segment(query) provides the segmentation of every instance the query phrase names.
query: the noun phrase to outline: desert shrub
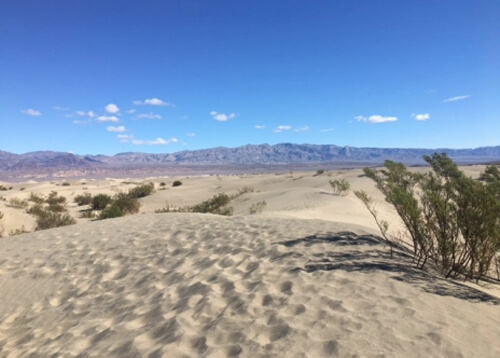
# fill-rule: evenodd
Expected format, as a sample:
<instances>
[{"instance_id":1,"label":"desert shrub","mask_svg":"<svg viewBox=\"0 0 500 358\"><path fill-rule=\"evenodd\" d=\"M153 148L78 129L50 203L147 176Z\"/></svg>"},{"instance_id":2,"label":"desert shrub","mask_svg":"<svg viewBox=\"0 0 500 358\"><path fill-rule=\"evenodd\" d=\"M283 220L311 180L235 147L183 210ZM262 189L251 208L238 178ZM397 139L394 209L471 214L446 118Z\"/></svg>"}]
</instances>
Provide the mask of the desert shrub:
<instances>
[{"instance_id":1,"label":"desert shrub","mask_svg":"<svg viewBox=\"0 0 500 358\"><path fill-rule=\"evenodd\" d=\"M81 194L74 197L74 202L77 203L78 206L89 205L92 203L92 197L90 193L83 193L85 194Z\"/></svg>"},{"instance_id":2,"label":"desert shrub","mask_svg":"<svg viewBox=\"0 0 500 358\"><path fill-rule=\"evenodd\" d=\"M86 210L81 210L80 213L80 218L86 218L91 219L95 218L95 215L92 209L88 209Z\"/></svg>"},{"instance_id":3,"label":"desert shrub","mask_svg":"<svg viewBox=\"0 0 500 358\"><path fill-rule=\"evenodd\" d=\"M10 198L7 204L7 206L19 209L26 209L24 208L28 207L28 203L26 200L13 197L15 198Z\"/></svg>"},{"instance_id":4,"label":"desert shrub","mask_svg":"<svg viewBox=\"0 0 500 358\"><path fill-rule=\"evenodd\" d=\"M4 237L3 236L4 228L3 229L3 224L1 223L1 219L2 220L4 216L3 212L0 211L0 238Z\"/></svg>"},{"instance_id":5,"label":"desert shrub","mask_svg":"<svg viewBox=\"0 0 500 358\"><path fill-rule=\"evenodd\" d=\"M133 214L139 212L140 204L140 203L136 198L132 197L131 198L128 194L122 193L118 193L114 198L111 206L115 206L121 209L126 213Z\"/></svg>"},{"instance_id":6,"label":"desert shrub","mask_svg":"<svg viewBox=\"0 0 500 358\"><path fill-rule=\"evenodd\" d=\"M128 192L128 196L132 198L141 198L150 195L154 192L154 183L148 183L150 184L146 184L140 185L130 189Z\"/></svg>"},{"instance_id":7,"label":"desert shrub","mask_svg":"<svg viewBox=\"0 0 500 358\"><path fill-rule=\"evenodd\" d=\"M312 176L319 176L325 173L325 170L321 169L317 170L315 174Z\"/></svg>"},{"instance_id":8,"label":"desert shrub","mask_svg":"<svg viewBox=\"0 0 500 358\"><path fill-rule=\"evenodd\" d=\"M64 182L63 181L62 186L70 186L70 183L68 182Z\"/></svg>"},{"instance_id":9,"label":"desert shrub","mask_svg":"<svg viewBox=\"0 0 500 358\"><path fill-rule=\"evenodd\" d=\"M36 224L35 229L36 231L64 226L76 224L76 220L72 217L66 212L54 212L47 209L42 209L36 216Z\"/></svg>"},{"instance_id":10,"label":"desert shrub","mask_svg":"<svg viewBox=\"0 0 500 358\"><path fill-rule=\"evenodd\" d=\"M204 213L210 213L229 216L232 215L233 208L225 206L231 201L231 197L224 193L220 193L222 194L214 195L212 198L202 202L189 208L189 212Z\"/></svg>"},{"instance_id":11,"label":"desert shrub","mask_svg":"<svg viewBox=\"0 0 500 358\"><path fill-rule=\"evenodd\" d=\"M45 204L46 203L50 205L59 205L57 204L64 205L66 202L66 198L63 196L58 196L58 193L55 191L51 191L51 192L45 200Z\"/></svg>"},{"instance_id":12,"label":"desert shrub","mask_svg":"<svg viewBox=\"0 0 500 358\"><path fill-rule=\"evenodd\" d=\"M0 185L0 191L7 191L8 189L8 188L2 185Z\"/></svg>"},{"instance_id":13,"label":"desert shrub","mask_svg":"<svg viewBox=\"0 0 500 358\"><path fill-rule=\"evenodd\" d=\"M50 211L55 212L61 213L67 211L67 210L65 205L57 204L51 204L46 207L46 209Z\"/></svg>"},{"instance_id":14,"label":"desert shrub","mask_svg":"<svg viewBox=\"0 0 500 358\"><path fill-rule=\"evenodd\" d=\"M166 185L166 183L164 182L162 182L158 185L161 187L165 187Z\"/></svg>"},{"instance_id":15,"label":"desert shrub","mask_svg":"<svg viewBox=\"0 0 500 358\"><path fill-rule=\"evenodd\" d=\"M101 212L97 218L99 220L121 217L125 215L125 211L123 209L116 205L111 205L102 210Z\"/></svg>"},{"instance_id":16,"label":"desert shrub","mask_svg":"<svg viewBox=\"0 0 500 358\"><path fill-rule=\"evenodd\" d=\"M182 182L178 180L177 180L173 182L172 187L177 187L182 185Z\"/></svg>"},{"instance_id":17,"label":"desert shrub","mask_svg":"<svg viewBox=\"0 0 500 358\"><path fill-rule=\"evenodd\" d=\"M22 187L18 190L23 191L27 188L23 187Z\"/></svg>"},{"instance_id":18,"label":"desert shrub","mask_svg":"<svg viewBox=\"0 0 500 358\"><path fill-rule=\"evenodd\" d=\"M255 191L254 187L245 186L245 187L238 189L238 192L236 194L232 195L232 199L234 199L247 193L253 193Z\"/></svg>"},{"instance_id":19,"label":"desert shrub","mask_svg":"<svg viewBox=\"0 0 500 358\"><path fill-rule=\"evenodd\" d=\"M29 197L28 200L29 201L39 204L43 204L45 201L44 197L40 194L35 193L31 192Z\"/></svg>"},{"instance_id":20,"label":"desert shrub","mask_svg":"<svg viewBox=\"0 0 500 358\"><path fill-rule=\"evenodd\" d=\"M350 186L349 182L347 180L343 179L337 180L339 179L334 179L336 180L330 180L329 182L333 190L334 195L346 196L349 191L350 187Z\"/></svg>"},{"instance_id":21,"label":"desert shrub","mask_svg":"<svg viewBox=\"0 0 500 358\"><path fill-rule=\"evenodd\" d=\"M427 156L423 157L431 167L433 172L425 174L412 173L401 163L386 161L384 170L376 170L365 168L365 175L375 181L377 187L385 196L386 200L393 205L404 223L412 240L415 260L419 267L424 267L429 260L435 263L445 277L463 277L478 280L488 273L500 251L500 178L495 176L495 170L488 167L481 182L465 176L447 155L435 153L432 157Z\"/></svg>"},{"instance_id":22,"label":"desert shrub","mask_svg":"<svg viewBox=\"0 0 500 358\"><path fill-rule=\"evenodd\" d=\"M249 209L249 213L252 214L262 213L264 209L267 204L266 201L260 201L251 205Z\"/></svg>"},{"instance_id":23,"label":"desert shrub","mask_svg":"<svg viewBox=\"0 0 500 358\"><path fill-rule=\"evenodd\" d=\"M18 229L12 230L9 232L9 236L14 236L26 233L27 233L31 232L25 229L24 224L22 227Z\"/></svg>"},{"instance_id":24,"label":"desert shrub","mask_svg":"<svg viewBox=\"0 0 500 358\"><path fill-rule=\"evenodd\" d=\"M106 194L96 194L92 199L91 206L93 210L102 210L106 208L106 206L112 202L112 197Z\"/></svg>"}]
</instances>

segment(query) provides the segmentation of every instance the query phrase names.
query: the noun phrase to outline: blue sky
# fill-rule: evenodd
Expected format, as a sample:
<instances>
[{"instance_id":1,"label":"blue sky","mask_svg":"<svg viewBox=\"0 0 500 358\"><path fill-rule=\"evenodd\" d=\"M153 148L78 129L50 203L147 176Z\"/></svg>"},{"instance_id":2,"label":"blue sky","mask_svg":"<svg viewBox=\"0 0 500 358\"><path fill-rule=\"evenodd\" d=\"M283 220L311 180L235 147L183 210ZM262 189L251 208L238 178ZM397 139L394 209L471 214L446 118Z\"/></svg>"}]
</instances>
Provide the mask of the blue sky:
<instances>
[{"instance_id":1,"label":"blue sky","mask_svg":"<svg viewBox=\"0 0 500 358\"><path fill-rule=\"evenodd\" d=\"M38 150L70 151L80 154L112 154L131 151L150 152L171 152L220 146L233 147L247 144L306 143L346 145L364 147L461 148L500 145L500 2L496 0L412 1L391 0L307 1L225 1L180 0L176 1L18 0L0 2L0 150L21 153Z\"/></svg>"}]
</instances>

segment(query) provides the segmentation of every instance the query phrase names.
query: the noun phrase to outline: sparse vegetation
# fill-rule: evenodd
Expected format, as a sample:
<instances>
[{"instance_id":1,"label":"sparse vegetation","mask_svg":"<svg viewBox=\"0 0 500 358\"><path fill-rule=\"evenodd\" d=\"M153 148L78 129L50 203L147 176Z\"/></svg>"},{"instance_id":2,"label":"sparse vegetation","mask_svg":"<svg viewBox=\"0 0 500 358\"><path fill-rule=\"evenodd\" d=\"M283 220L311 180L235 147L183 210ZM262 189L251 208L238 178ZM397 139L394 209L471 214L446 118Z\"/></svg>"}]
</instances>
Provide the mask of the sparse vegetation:
<instances>
[{"instance_id":1,"label":"sparse vegetation","mask_svg":"<svg viewBox=\"0 0 500 358\"><path fill-rule=\"evenodd\" d=\"M112 197L106 194L96 194L92 199L91 206L93 210L102 210L106 208L106 206L112 202Z\"/></svg>"},{"instance_id":2,"label":"sparse vegetation","mask_svg":"<svg viewBox=\"0 0 500 358\"><path fill-rule=\"evenodd\" d=\"M6 205L10 207L20 209L24 209L29 206L27 200L21 199L14 197L12 199L11 197Z\"/></svg>"},{"instance_id":3,"label":"sparse vegetation","mask_svg":"<svg viewBox=\"0 0 500 358\"><path fill-rule=\"evenodd\" d=\"M334 195L338 195L343 196L347 195L350 189L350 185L348 181L344 179L337 179L333 180L330 180L329 182L333 190Z\"/></svg>"},{"instance_id":4,"label":"sparse vegetation","mask_svg":"<svg viewBox=\"0 0 500 358\"><path fill-rule=\"evenodd\" d=\"M26 233L27 233L31 232L27 230L26 229L24 225L22 227L18 229L12 230L9 232L9 236L14 236Z\"/></svg>"},{"instance_id":5,"label":"sparse vegetation","mask_svg":"<svg viewBox=\"0 0 500 358\"><path fill-rule=\"evenodd\" d=\"M383 170L364 169L366 176L374 180L378 189L384 194L387 201L393 205L404 223L413 242L413 252L416 265L422 269L428 262L433 262L445 277L472 279L478 280L487 275L500 255L500 176L494 167L488 167L479 181L466 176L447 155L435 153L432 157L427 156L423 157L431 167L433 172L422 174L410 172L403 164L387 161ZM378 219L376 211L371 211L379 226L387 232L388 224ZM372 203L370 198L363 200L361 194L355 194L367 205Z\"/></svg>"},{"instance_id":6,"label":"sparse vegetation","mask_svg":"<svg viewBox=\"0 0 500 358\"><path fill-rule=\"evenodd\" d=\"M316 171L316 173L312 176L319 176L325 173L325 170L324 169L320 169Z\"/></svg>"},{"instance_id":7,"label":"sparse vegetation","mask_svg":"<svg viewBox=\"0 0 500 358\"><path fill-rule=\"evenodd\" d=\"M45 202L45 198L40 194L35 193L31 192L29 197L28 200L29 201L39 204L43 204Z\"/></svg>"},{"instance_id":8,"label":"sparse vegetation","mask_svg":"<svg viewBox=\"0 0 500 358\"><path fill-rule=\"evenodd\" d=\"M128 196L132 198L141 198L150 195L154 192L154 183L151 182L151 183L140 185L133 188L128 191Z\"/></svg>"},{"instance_id":9,"label":"sparse vegetation","mask_svg":"<svg viewBox=\"0 0 500 358\"><path fill-rule=\"evenodd\" d=\"M231 199L234 199L247 193L253 193L255 191L254 187L245 186L245 187L239 189L237 193L233 195L232 195Z\"/></svg>"},{"instance_id":10,"label":"sparse vegetation","mask_svg":"<svg viewBox=\"0 0 500 358\"><path fill-rule=\"evenodd\" d=\"M224 193L220 193L207 200L193 206L189 206L181 208L172 207L168 205L164 208L156 210L155 209L155 213L168 213L181 212L204 213L210 213L220 215L231 216L233 213L233 208L227 205L231 202L231 197Z\"/></svg>"},{"instance_id":11,"label":"sparse vegetation","mask_svg":"<svg viewBox=\"0 0 500 358\"><path fill-rule=\"evenodd\" d=\"M85 194L81 194L74 197L74 202L77 203L78 206L89 205L92 203L92 197L90 193L83 193Z\"/></svg>"},{"instance_id":12,"label":"sparse vegetation","mask_svg":"<svg viewBox=\"0 0 500 358\"><path fill-rule=\"evenodd\" d=\"M252 214L262 213L267 204L266 201L260 201L251 205L249 209L249 213Z\"/></svg>"},{"instance_id":13,"label":"sparse vegetation","mask_svg":"<svg viewBox=\"0 0 500 358\"><path fill-rule=\"evenodd\" d=\"M3 225L1 221L2 220L4 216L3 212L0 211L0 238L4 237L3 236L3 234L4 230Z\"/></svg>"},{"instance_id":14,"label":"sparse vegetation","mask_svg":"<svg viewBox=\"0 0 500 358\"><path fill-rule=\"evenodd\" d=\"M80 213L80 218L94 219L95 218L95 214L92 209L89 209L85 210L81 210Z\"/></svg>"},{"instance_id":15,"label":"sparse vegetation","mask_svg":"<svg viewBox=\"0 0 500 358\"><path fill-rule=\"evenodd\" d=\"M172 187L177 187L182 185L183 183L181 181L177 180L173 182Z\"/></svg>"},{"instance_id":16,"label":"sparse vegetation","mask_svg":"<svg viewBox=\"0 0 500 358\"><path fill-rule=\"evenodd\" d=\"M63 196L58 196L58 193L55 191L51 191L51 192L45 200L45 203L55 206L58 205L65 205L66 203L66 198Z\"/></svg>"}]
</instances>

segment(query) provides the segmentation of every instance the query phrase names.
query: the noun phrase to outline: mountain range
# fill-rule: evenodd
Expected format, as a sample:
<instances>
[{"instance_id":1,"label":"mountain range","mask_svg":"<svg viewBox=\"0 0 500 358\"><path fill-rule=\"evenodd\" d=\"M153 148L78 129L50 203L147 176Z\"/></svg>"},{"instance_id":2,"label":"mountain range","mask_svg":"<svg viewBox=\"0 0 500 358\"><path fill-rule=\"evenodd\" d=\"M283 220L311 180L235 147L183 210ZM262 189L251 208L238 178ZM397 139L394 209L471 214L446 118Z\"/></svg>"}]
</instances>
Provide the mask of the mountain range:
<instances>
[{"instance_id":1,"label":"mountain range","mask_svg":"<svg viewBox=\"0 0 500 358\"><path fill-rule=\"evenodd\" d=\"M500 146L469 149L445 149L371 148L362 148L345 146L282 143L274 145L247 145L234 148L221 147L198 150L189 150L172 153L156 154L134 152L120 153L112 156L100 155L80 155L64 152L41 151L19 154L0 151L0 177L27 177L31 175L48 176L52 175L63 176L85 175L85 173L104 174L113 170L133 170L137 171L166 168L179 171L179 168L213 168L217 167L242 168L274 167L278 166L307 167L323 163L339 167L358 167L381 164L388 159L405 163L407 165L425 165L422 157L437 152L447 154L458 163L464 164L496 162L500 161Z\"/></svg>"}]
</instances>

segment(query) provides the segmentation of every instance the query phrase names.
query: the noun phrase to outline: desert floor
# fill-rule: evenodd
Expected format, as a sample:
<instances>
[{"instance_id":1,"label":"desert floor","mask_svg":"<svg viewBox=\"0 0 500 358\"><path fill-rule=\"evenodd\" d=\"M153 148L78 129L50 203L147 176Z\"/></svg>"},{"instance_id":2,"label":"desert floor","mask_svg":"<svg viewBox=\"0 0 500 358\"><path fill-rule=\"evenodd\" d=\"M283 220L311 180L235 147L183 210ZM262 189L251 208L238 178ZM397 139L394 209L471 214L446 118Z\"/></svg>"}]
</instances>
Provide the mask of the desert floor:
<instances>
[{"instance_id":1,"label":"desert floor","mask_svg":"<svg viewBox=\"0 0 500 358\"><path fill-rule=\"evenodd\" d=\"M0 191L0 210L3 214L4 239L0 239L0 357L206 357L242 356L246 357L500 357L500 289L494 283L466 284L443 279L433 272L417 270L405 250L399 250L391 258L372 217L352 191L362 189L372 196L381 217L389 222L391 233L403 233L403 226L395 212L360 170L323 172L295 172L255 175L178 177L157 177L138 179L88 179L47 182L0 183L11 190ZM116 219L97 221L79 218L82 208L73 203L74 197L85 192L114 194L148 182L155 183L156 193L141 199L140 214ZM12 198L27 199L32 192L48 196L52 190L67 197L69 213L78 220L77 225L11 236L10 232L19 229L32 230L35 220L23 210L8 206ZM239 191L246 192L233 200L234 216L225 217L208 214L172 213L154 214L155 210L169 205L179 207L196 204L219 193L235 194ZM349 180L351 191L347 196L334 196L328 181L342 178ZM476 177L484 167L469 166L462 169ZM249 208L263 202L262 211L251 215ZM182 180L183 186L172 187L173 180Z\"/></svg>"}]
</instances>

